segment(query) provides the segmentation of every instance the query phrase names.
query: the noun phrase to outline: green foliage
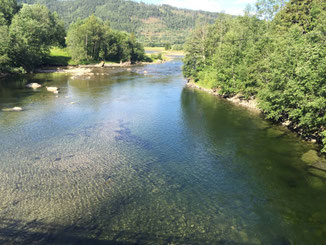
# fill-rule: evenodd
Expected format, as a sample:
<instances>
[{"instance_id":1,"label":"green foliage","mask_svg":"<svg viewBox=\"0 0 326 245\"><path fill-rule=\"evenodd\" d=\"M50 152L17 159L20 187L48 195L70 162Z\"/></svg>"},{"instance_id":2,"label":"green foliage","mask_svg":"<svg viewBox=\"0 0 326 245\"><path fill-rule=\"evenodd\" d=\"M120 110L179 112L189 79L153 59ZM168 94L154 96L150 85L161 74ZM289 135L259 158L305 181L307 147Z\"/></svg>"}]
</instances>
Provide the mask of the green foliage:
<instances>
[{"instance_id":1,"label":"green foliage","mask_svg":"<svg viewBox=\"0 0 326 245\"><path fill-rule=\"evenodd\" d=\"M137 42L134 35L112 30L108 22L104 22L93 15L88 18L76 22L70 25L67 36L67 45L73 60L77 61L90 60L100 60L123 61L129 61L133 63L135 62L144 60L145 56L144 49L141 44Z\"/></svg>"},{"instance_id":2,"label":"green foliage","mask_svg":"<svg viewBox=\"0 0 326 245\"><path fill-rule=\"evenodd\" d=\"M257 0L256 5L255 3L256 11L256 16L267 21L271 21L280 10L285 6L286 0Z\"/></svg>"},{"instance_id":3,"label":"green foliage","mask_svg":"<svg viewBox=\"0 0 326 245\"><path fill-rule=\"evenodd\" d=\"M172 48L171 44L167 43L164 45L165 50L171 50Z\"/></svg>"},{"instance_id":4,"label":"green foliage","mask_svg":"<svg viewBox=\"0 0 326 245\"><path fill-rule=\"evenodd\" d=\"M45 6L37 5L24 5L18 14L15 15L10 26L10 35L12 44L10 54L9 52L10 57L16 66L21 66L27 71L31 71L36 67L43 63L44 58L48 55L50 46L55 45L62 44L64 39L65 33L63 25L58 19L56 15L51 13Z\"/></svg>"},{"instance_id":5,"label":"green foliage","mask_svg":"<svg viewBox=\"0 0 326 245\"><path fill-rule=\"evenodd\" d=\"M182 44L176 44L172 46L172 50L179 51L183 50L184 48Z\"/></svg>"},{"instance_id":6,"label":"green foliage","mask_svg":"<svg viewBox=\"0 0 326 245\"><path fill-rule=\"evenodd\" d=\"M326 131L323 131L322 134L322 138L323 136L322 141L324 146L322 150L323 153L326 153Z\"/></svg>"},{"instance_id":7,"label":"green foliage","mask_svg":"<svg viewBox=\"0 0 326 245\"><path fill-rule=\"evenodd\" d=\"M162 53L158 53L156 54L151 54L151 59L154 60L163 60L163 58Z\"/></svg>"},{"instance_id":8,"label":"green foliage","mask_svg":"<svg viewBox=\"0 0 326 245\"><path fill-rule=\"evenodd\" d=\"M196 11L180 9L166 5L159 6L135 1L117 0L77 0L71 1L49 0L22 0L19 2L45 4L50 10L58 13L64 20L67 26L74 22L79 18L84 19L93 14L99 17L103 20L109 20L113 29L130 33L135 33L139 41L147 46L163 46L167 42L173 44L183 44L190 30L194 28L197 23L213 23L219 14L201 11Z\"/></svg>"},{"instance_id":9,"label":"green foliage","mask_svg":"<svg viewBox=\"0 0 326 245\"><path fill-rule=\"evenodd\" d=\"M326 2L321 0L293 0L287 3L275 16L275 10L279 9L283 2L270 0L257 2L264 7L257 8L257 14L253 16L248 14L243 17L231 18L221 16L214 25L207 27L202 27L195 31L187 44L184 71L184 75L199 82L201 86L212 88L218 88L221 94L228 96L240 93L248 97L256 97L259 101L259 106L268 118L281 122L290 120L292 128L297 131L306 138L317 138L326 145L326 135L325 131L326 121L326 47L325 39L326 17ZM326 147L322 150L326 153Z\"/></svg>"},{"instance_id":10,"label":"green foliage","mask_svg":"<svg viewBox=\"0 0 326 245\"><path fill-rule=\"evenodd\" d=\"M325 15L326 7L326 2L323 0L297 0L295 1L291 1L285 6L275 18L275 22L280 28L281 26L287 29L294 25L298 25L302 28L303 34L312 31L318 24L320 20L321 15Z\"/></svg>"},{"instance_id":11,"label":"green foliage","mask_svg":"<svg viewBox=\"0 0 326 245\"><path fill-rule=\"evenodd\" d=\"M8 27L5 25L1 25L0 23L0 72L5 72L9 70L9 66L10 60L8 56L9 46L10 48L10 43ZM0 20L1 22L1 17Z\"/></svg>"},{"instance_id":12,"label":"green foliage","mask_svg":"<svg viewBox=\"0 0 326 245\"><path fill-rule=\"evenodd\" d=\"M47 65L54 66L56 66L73 65L77 64L76 63L72 61L71 57L67 49L68 48L53 47L50 49L50 53L48 57L47 56L44 63Z\"/></svg>"},{"instance_id":13,"label":"green foliage","mask_svg":"<svg viewBox=\"0 0 326 245\"><path fill-rule=\"evenodd\" d=\"M19 8L16 0L0 0L0 14L4 19L7 25L9 25L10 24L12 19L14 15L18 12Z\"/></svg>"}]
</instances>

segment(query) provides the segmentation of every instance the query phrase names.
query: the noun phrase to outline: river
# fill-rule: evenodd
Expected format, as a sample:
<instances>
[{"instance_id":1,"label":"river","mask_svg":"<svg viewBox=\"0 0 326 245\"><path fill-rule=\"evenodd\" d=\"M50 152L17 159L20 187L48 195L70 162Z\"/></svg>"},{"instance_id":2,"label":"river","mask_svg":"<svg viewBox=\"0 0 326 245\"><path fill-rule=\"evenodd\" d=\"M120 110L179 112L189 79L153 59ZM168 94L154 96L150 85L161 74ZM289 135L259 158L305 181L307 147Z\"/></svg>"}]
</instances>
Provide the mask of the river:
<instances>
[{"instance_id":1,"label":"river","mask_svg":"<svg viewBox=\"0 0 326 245\"><path fill-rule=\"evenodd\" d=\"M12 78L0 81L0 108L19 106L23 108L22 112L0 112L0 243L7 244L265 244L277 245L298 244L326 244L326 180L308 173L306 162L302 162L302 155L314 148L313 144L304 142L294 134L265 120L261 116L201 91L185 88L185 82L181 71L182 63L180 59L164 63L134 67L130 69L114 68L94 69L94 76L75 78L65 74L38 74ZM42 88L34 91L24 86L31 82L37 82L45 86L57 86L61 89L58 96Z\"/></svg>"}]
</instances>

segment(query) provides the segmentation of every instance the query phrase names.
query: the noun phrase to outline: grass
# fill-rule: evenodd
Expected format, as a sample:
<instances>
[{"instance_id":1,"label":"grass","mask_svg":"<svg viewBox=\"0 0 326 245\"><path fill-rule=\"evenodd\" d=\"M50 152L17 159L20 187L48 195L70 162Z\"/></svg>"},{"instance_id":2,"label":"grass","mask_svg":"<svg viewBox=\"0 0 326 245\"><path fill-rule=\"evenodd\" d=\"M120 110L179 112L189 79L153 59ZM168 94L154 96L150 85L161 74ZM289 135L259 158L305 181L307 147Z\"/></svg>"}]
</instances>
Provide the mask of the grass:
<instances>
[{"instance_id":1,"label":"grass","mask_svg":"<svg viewBox=\"0 0 326 245\"><path fill-rule=\"evenodd\" d=\"M50 55L46 60L46 65L51 66L58 66L79 65L98 64L100 61L91 60L87 61L78 62L78 63L73 61L67 49L68 48L52 47L50 50ZM182 54L182 51L165 50L165 48L163 47L145 47L145 51L150 51L155 53L147 56L150 56L154 63L155 62L162 59L158 59L157 55L161 53L163 60L169 60L169 58L165 56L171 54ZM106 61L104 62L107 64L115 64L118 62Z\"/></svg>"},{"instance_id":2,"label":"grass","mask_svg":"<svg viewBox=\"0 0 326 245\"><path fill-rule=\"evenodd\" d=\"M72 65L76 65L76 63L72 61L71 57L68 52L66 48L53 47L50 51L50 56L47 58L46 63L47 65L60 66Z\"/></svg>"},{"instance_id":3,"label":"grass","mask_svg":"<svg viewBox=\"0 0 326 245\"><path fill-rule=\"evenodd\" d=\"M146 52L147 51L160 52L166 51L165 50L165 48L163 47L146 47L144 48Z\"/></svg>"},{"instance_id":4,"label":"grass","mask_svg":"<svg viewBox=\"0 0 326 245\"><path fill-rule=\"evenodd\" d=\"M166 51L164 47L145 47L145 52L154 52L155 54L160 53L163 55L184 55L184 51L182 50L175 50L171 49Z\"/></svg>"},{"instance_id":5,"label":"grass","mask_svg":"<svg viewBox=\"0 0 326 245\"><path fill-rule=\"evenodd\" d=\"M50 55L46 60L46 65L53 66L58 66L77 65L82 65L97 64L101 62L102 61L91 60L78 62L73 61L67 49L67 48L52 47L50 50ZM104 62L107 64L115 64L118 62L106 61Z\"/></svg>"}]
</instances>

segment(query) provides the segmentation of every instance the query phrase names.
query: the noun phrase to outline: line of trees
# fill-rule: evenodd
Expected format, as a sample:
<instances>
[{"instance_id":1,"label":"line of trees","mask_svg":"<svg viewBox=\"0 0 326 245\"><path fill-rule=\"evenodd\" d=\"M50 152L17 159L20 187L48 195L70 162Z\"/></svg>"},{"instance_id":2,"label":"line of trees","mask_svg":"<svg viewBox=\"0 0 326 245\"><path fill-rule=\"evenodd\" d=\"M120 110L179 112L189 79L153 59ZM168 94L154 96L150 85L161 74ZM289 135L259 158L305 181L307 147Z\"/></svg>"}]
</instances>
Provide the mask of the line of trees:
<instances>
[{"instance_id":1,"label":"line of trees","mask_svg":"<svg viewBox=\"0 0 326 245\"><path fill-rule=\"evenodd\" d=\"M264 112L267 118L280 122L290 123L290 127L305 137L317 139L323 146L322 151L326 153L326 38L326 2L322 0L291 0L287 2L279 0L259 0L256 5L256 9L248 8L244 17L231 18L226 15L221 15L214 25L198 28L187 43L187 54L185 58L184 74L203 86L219 90L220 95L229 96L241 93L247 98L254 97L258 99L260 109Z\"/></svg>"},{"instance_id":2,"label":"line of trees","mask_svg":"<svg viewBox=\"0 0 326 245\"><path fill-rule=\"evenodd\" d=\"M112 30L108 21L104 22L93 15L83 20L79 19L70 25L66 34L66 32L63 21L59 19L58 15L49 11L47 7L43 5L35 4L31 5L25 4L21 6L17 4L17 0L0 0L0 72L30 72L47 62L50 52L52 46L67 47L72 57L76 62L105 60L114 61L129 61L132 63L139 61L147 60L143 46L136 39L134 35Z\"/></svg>"},{"instance_id":3,"label":"line of trees","mask_svg":"<svg viewBox=\"0 0 326 245\"><path fill-rule=\"evenodd\" d=\"M104 22L93 15L83 20L78 20L70 25L67 35L67 46L72 57L75 61L90 60L99 60L122 61L129 61L133 63L147 59L143 47L136 39L134 35L112 30L108 21Z\"/></svg>"},{"instance_id":4,"label":"line of trees","mask_svg":"<svg viewBox=\"0 0 326 245\"><path fill-rule=\"evenodd\" d=\"M58 16L54 13L51 13L45 6L37 5L28 5L18 6L17 1L15 0L0 0L0 72L11 71L14 69L21 68L28 72L33 70L36 67L42 64L49 52L49 48L53 45L64 45L65 31L63 22L59 20Z\"/></svg>"}]
</instances>

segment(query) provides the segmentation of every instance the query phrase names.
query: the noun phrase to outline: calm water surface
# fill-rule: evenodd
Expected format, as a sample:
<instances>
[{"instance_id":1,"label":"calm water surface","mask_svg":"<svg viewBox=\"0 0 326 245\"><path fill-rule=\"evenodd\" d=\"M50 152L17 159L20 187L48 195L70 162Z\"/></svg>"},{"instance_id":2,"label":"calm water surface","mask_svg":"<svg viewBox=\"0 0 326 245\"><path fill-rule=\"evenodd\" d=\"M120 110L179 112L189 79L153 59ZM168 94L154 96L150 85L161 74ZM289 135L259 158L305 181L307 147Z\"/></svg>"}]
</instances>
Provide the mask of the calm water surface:
<instances>
[{"instance_id":1,"label":"calm water surface","mask_svg":"<svg viewBox=\"0 0 326 245\"><path fill-rule=\"evenodd\" d=\"M0 108L19 106L24 108L24 112L0 112L0 243L9 244L267 244L275 245L302 244L326 244L326 180L309 174L306 163L301 160L302 155L313 148L312 144L305 143L290 133L263 120L260 116L205 93L185 88L185 82L181 73L182 61L175 60L164 64L134 67L130 70L116 69L106 69L94 70L95 76L74 79L66 74L43 74L0 81ZM62 89L58 97L42 88L34 91L23 86L31 82L38 82L45 86L57 86Z\"/></svg>"}]
</instances>

